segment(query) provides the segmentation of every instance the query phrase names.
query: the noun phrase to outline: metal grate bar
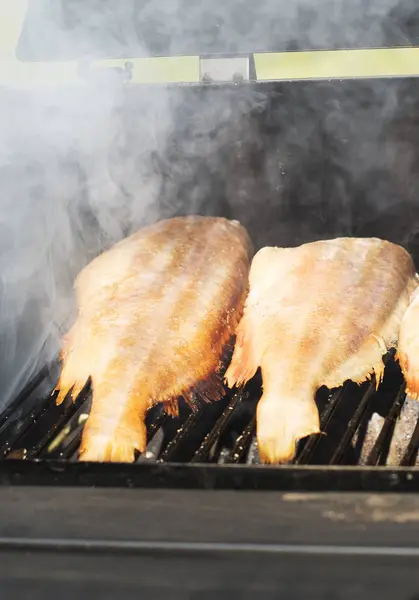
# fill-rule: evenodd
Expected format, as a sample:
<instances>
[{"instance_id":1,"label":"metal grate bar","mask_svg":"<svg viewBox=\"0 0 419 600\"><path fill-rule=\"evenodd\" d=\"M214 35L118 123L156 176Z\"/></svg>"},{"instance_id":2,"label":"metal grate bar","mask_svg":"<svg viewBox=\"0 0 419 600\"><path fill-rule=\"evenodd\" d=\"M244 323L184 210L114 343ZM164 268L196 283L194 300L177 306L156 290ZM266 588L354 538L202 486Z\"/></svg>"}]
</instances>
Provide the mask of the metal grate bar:
<instances>
[{"instance_id":1,"label":"metal grate bar","mask_svg":"<svg viewBox=\"0 0 419 600\"><path fill-rule=\"evenodd\" d=\"M369 385L360 402L354 415L349 422L346 431L331 458L328 464L340 464L341 461L353 438L367 409L368 404L376 391L375 375L374 375Z\"/></svg>"},{"instance_id":2,"label":"metal grate bar","mask_svg":"<svg viewBox=\"0 0 419 600\"><path fill-rule=\"evenodd\" d=\"M321 420L320 429L322 433L326 432L333 415L349 386L347 381L343 387L336 390L330 394L328 402L321 416ZM307 464L311 458L322 436L316 434L309 437L301 452L297 456L295 460L295 464Z\"/></svg>"},{"instance_id":3,"label":"metal grate bar","mask_svg":"<svg viewBox=\"0 0 419 600\"><path fill-rule=\"evenodd\" d=\"M147 440L149 444L159 429L164 425L168 418L167 413L161 408L156 417L152 420L150 425L147 430Z\"/></svg>"},{"instance_id":4,"label":"metal grate bar","mask_svg":"<svg viewBox=\"0 0 419 600\"><path fill-rule=\"evenodd\" d=\"M192 411L184 423L178 430L175 436L168 444L166 448L161 455L158 460L158 462L167 462L173 459L176 453L181 445L187 437L189 433L195 426L201 416L203 408L198 408L196 411Z\"/></svg>"},{"instance_id":5,"label":"metal grate bar","mask_svg":"<svg viewBox=\"0 0 419 600\"><path fill-rule=\"evenodd\" d=\"M82 391L75 401L74 410L65 418L63 413L64 421L64 426L60 429L55 431L40 452L40 457L45 458L72 458L75 452L77 451L80 444L84 423L90 411L91 401L91 390L88 388L86 392Z\"/></svg>"},{"instance_id":6,"label":"metal grate bar","mask_svg":"<svg viewBox=\"0 0 419 600\"><path fill-rule=\"evenodd\" d=\"M405 383L403 382L395 400L386 418L383 426L369 455L366 461L366 465L371 466L377 465L381 457L382 452L389 438L406 399L405 387Z\"/></svg>"},{"instance_id":7,"label":"metal grate bar","mask_svg":"<svg viewBox=\"0 0 419 600\"><path fill-rule=\"evenodd\" d=\"M198 450L192 458L191 462L207 462L209 454L214 445L227 426L233 415L234 411L237 407L244 399L244 395L242 391L234 393L227 407L217 421L211 431L207 434Z\"/></svg>"},{"instance_id":8,"label":"metal grate bar","mask_svg":"<svg viewBox=\"0 0 419 600\"><path fill-rule=\"evenodd\" d=\"M256 428L256 416L254 416L251 421L246 427L241 435L237 438L236 443L230 454L226 459L225 462L229 464L234 464L239 463L243 461L249 449L255 434Z\"/></svg>"},{"instance_id":9,"label":"metal grate bar","mask_svg":"<svg viewBox=\"0 0 419 600\"><path fill-rule=\"evenodd\" d=\"M24 420L19 419L13 422L8 422L0 431L0 454L5 458L11 450L16 450L16 446L33 425L42 417L55 402L56 393L54 396L50 396L45 399L35 408L34 408Z\"/></svg>"},{"instance_id":10,"label":"metal grate bar","mask_svg":"<svg viewBox=\"0 0 419 600\"><path fill-rule=\"evenodd\" d=\"M35 458L39 456L53 440L57 432L60 431L79 409L81 404L84 404L90 392L90 382L88 382L74 402L68 396L61 407L55 404L56 394L53 397L53 401L39 418L36 424L36 430L30 428L26 430L24 435L21 435L17 443L26 449L26 458ZM35 434L39 428L40 435Z\"/></svg>"},{"instance_id":11,"label":"metal grate bar","mask_svg":"<svg viewBox=\"0 0 419 600\"><path fill-rule=\"evenodd\" d=\"M82 426L77 432L76 430L68 443L67 443L65 448L61 452L61 457L65 459L72 460L76 460L78 455L78 451L80 446L82 434Z\"/></svg>"},{"instance_id":12,"label":"metal grate bar","mask_svg":"<svg viewBox=\"0 0 419 600\"><path fill-rule=\"evenodd\" d=\"M415 427L415 428L408 445L404 454L400 462L400 466L408 466L414 464L418 452L419 444L419 418Z\"/></svg>"},{"instance_id":13,"label":"metal grate bar","mask_svg":"<svg viewBox=\"0 0 419 600\"><path fill-rule=\"evenodd\" d=\"M147 418L147 451L137 461L184 462L204 463L215 459L219 464L257 463L259 460L255 438L256 420L255 410L260 393L260 381L256 378L242 391L234 393L215 403L203 404L193 413L183 406L180 417L172 421L160 405L150 411ZM319 405L324 407L321 413L321 428L328 436L315 435L306 439L294 463L300 465L320 460L319 464L344 464L347 458L352 465L354 453L348 451L356 439L364 440L361 424L370 408L382 406L386 413L382 428L376 432L365 463L373 467L381 462L405 401L404 387L400 386L401 376L398 367L386 371L386 382L376 393L374 380L361 388L349 382L328 394L326 389L318 398ZM90 387L88 382L74 404L68 396L60 407L55 404L56 394L47 395L42 391L52 370L45 367L0 417L0 457L13 458L76 460L84 424L79 419L90 410ZM404 451L401 464L407 466L415 462L419 445L419 424L413 416L410 422L417 425L407 447L405 442L402 447ZM342 436L338 431L348 423ZM217 452L214 458L212 451L216 445ZM227 442L221 450L219 444Z\"/></svg>"},{"instance_id":14,"label":"metal grate bar","mask_svg":"<svg viewBox=\"0 0 419 600\"><path fill-rule=\"evenodd\" d=\"M150 423L147 428L147 445L145 454L140 454L136 462L140 463L146 461L152 460L155 461L159 456L161 443L159 443L157 447L154 443L154 439L159 432L163 434L163 428L169 417L163 407L157 406L157 412L152 413L150 420Z\"/></svg>"},{"instance_id":15,"label":"metal grate bar","mask_svg":"<svg viewBox=\"0 0 419 600\"><path fill-rule=\"evenodd\" d=\"M0 415L0 430L10 417L14 415L18 410L21 406L28 398L40 385L47 377L50 372L50 370L47 366L42 368L32 381L28 383L28 384L20 393Z\"/></svg>"}]
</instances>

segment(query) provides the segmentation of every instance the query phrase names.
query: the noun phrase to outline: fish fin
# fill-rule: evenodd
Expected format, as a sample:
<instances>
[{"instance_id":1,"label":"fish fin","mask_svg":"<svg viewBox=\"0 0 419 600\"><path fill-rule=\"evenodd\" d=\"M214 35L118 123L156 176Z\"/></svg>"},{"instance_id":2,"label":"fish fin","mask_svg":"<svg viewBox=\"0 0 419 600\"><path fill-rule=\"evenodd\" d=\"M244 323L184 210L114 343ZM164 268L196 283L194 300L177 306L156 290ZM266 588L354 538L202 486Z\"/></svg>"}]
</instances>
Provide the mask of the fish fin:
<instances>
[{"instance_id":1,"label":"fish fin","mask_svg":"<svg viewBox=\"0 0 419 600\"><path fill-rule=\"evenodd\" d=\"M225 380L229 388L242 385L251 379L255 374L259 365L257 363L255 359L252 344L251 335L249 331L248 320L245 315L237 328L236 342L231 362L225 374Z\"/></svg>"},{"instance_id":2,"label":"fish fin","mask_svg":"<svg viewBox=\"0 0 419 600\"><path fill-rule=\"evenodd\" d=\"M86 384L91 374L89 368L88 357L85 356L85 345L82 343L78 343L77 326L74 326L63 338L60 354L60 358L62 361L62 367L58 383L53 392L58 392L56 399L56 404L60 406L70 392L71 401L75 401Z\"/></svg>"},{"instance_id":3,"label":"fish fin","mask_svg":"<svg viewBox=\"0 0 419 600\"><path fill-rule=\"evenodd\" d=\"M69 393L71 399L74 403L88 381L78 381L71 383L63 383L60 377L60 380L57 386L52 393L58 392L56 399L56 405L58 406L62 404Z\"/></svg>"},{"instance_id":4,"label":"fish fin","mask_svg":"<svg viewBox=\"0 0 419 600\"><path fill-rule=\"evenodd\" d=\"M231 355L233 340L232 336L225 337L217 367L208 375L200 378L197 382L190 386L186 386L178 390L178 395L181 396L193 411L198 410L202 403L211 403L219 400L225 396L226 390L224 382L224 374L226 364Z\"/></svg>"},{"instance_id":5,"label":"fish fin","mask_svg":"<svg viewBox=\"0 0 419 600\"><path fill-rule=\"evenodd\" d=\"M163 403L164 409L167 415L168 415L175 418L179 416L179 406L178 401L176 398L172 398L167 400Z\"/></svg>"},{"instance_id":6,"label":"fish fin","mask_svg":"<svg viewBox=\"0 0 419 600\"><path fill-rule=\"evenodd\" d=\"M365 340L361 348L334 371L328 374L318 385L325 385L330 389L341 386L345 381L350 380L358 384L361 384L370 379L375 375L375 384L377 390L381 383L384 375L385 366L382 358L387 352L387 347L382 337L372 334Z\"/></svg>"},{"instance_id":7,"label":"fish fin","mask_svg":"<svg viewBox=\"0 0 419 600\"><path fill-rule=\"evenodd\" d=\"M85 386L89 378L88 374L84 372L78 373L77 372L72 361L64 362L58 383L53 392L54 393L58 391L58 394L56 398L56 405L61 405L70 392L70 397L73 402L75 401Z\"/></svg>"},{"instance_id":8,"label":"fish fin","mask_svg":"<svg viewBox=\"0 0 419 600\"><path fill-rule=\"evenodd\" d=\"M222 378L219 372L214 372L208 377L200 381L188 389L183 390L181 394L192 410L196 411L200 407L200 402L209 403L217 401L223 397L226 391L223 382Z\"/></svg>"},{"instance_id":9,"label":"fish fin","mask_svg":"<svg viewBox=\"0 0 419 600\"><path fill-rule=\"evenodd\" d=\"M313 396L289 398L282 396L280 392L271 392L263 394L257 406L257 437L260 462L265 463L286 463L293 459L295 455L297 441L312 434L320 434L320 425L318 409Z\"/></svg>"}]
</instances>

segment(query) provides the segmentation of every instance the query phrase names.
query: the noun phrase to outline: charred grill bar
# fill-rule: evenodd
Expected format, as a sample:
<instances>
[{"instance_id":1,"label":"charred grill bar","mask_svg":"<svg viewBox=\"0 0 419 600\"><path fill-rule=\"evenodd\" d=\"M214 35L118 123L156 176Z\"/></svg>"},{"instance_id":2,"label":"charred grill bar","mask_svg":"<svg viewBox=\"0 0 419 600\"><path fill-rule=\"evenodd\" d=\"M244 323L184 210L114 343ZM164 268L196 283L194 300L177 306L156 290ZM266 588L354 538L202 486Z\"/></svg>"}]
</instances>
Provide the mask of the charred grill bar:
<instances>
[{"instance_id":1,"label":"charred grill bar","mask_svg":"<svg viewBox=\"0 0 419 600\"><path fill-rule=\"evenodd\" d=\"M381 479L378 487L391 491L398 487L390 478L399 471L399 486L418 489L419 479L398 467L415 467L419 443L419 418L416 410L404 417L402 411L405 402L404 383L398 367L391 356L387 359L384 381L376 391L374 379L361 386L348 382L341 388L332 391L321 389L317 396L323 435L312 436L300 442L294 464L284 467L260 466L255 440L255 410L261 391L258 375L244 390L229 392L221 401L211 404L199 403L196 412L181 404L180 416L174 419L167 416L160 405L153 408L147 417L148 443L146 453L139 456L136 464L119 466L118 484L126 486L151 484L148 476L141 482L145 470L160 475L162 481L176 479L180 467L194 467L188 476L196 480L179 484L195 487L212 485L204 482L207 464L218 471L224 487L252 487L292 488L303 485L301 477L295 474L300 470L311 476L303 483L311 490L325 485L326 466L351 466L344 481L346 468L334 482L334 490L342 481L345 488L360 485L360 479L354 478L354 471L364 482L364 487L374 489L378 480L370 476L373 471L388 480L385 485ZM115 465L76 463L83 425L89 412L91 395L89 381L73 404L68 397L59 408L55 404L54 380L59 370L59 364L43 370L15 401L3 416L0 427L0 446L3 459L0 464L0 479L28 483L44 469L45 483L65 483L68 473L72 482L84 483L78 474L91 472L93 479L87 476L86 482L93 482L99 469L110 486L114 480ZM380 427L370 429L377 412L381 412ZM397 432L397 422L405 424L411 434ZM393 442L397 445L397 459L391 456L390 447ZM380 465L388 465L384 471L375 467ZM334 475L332 469L326 479Z\"/></svg>"}]
</instances>

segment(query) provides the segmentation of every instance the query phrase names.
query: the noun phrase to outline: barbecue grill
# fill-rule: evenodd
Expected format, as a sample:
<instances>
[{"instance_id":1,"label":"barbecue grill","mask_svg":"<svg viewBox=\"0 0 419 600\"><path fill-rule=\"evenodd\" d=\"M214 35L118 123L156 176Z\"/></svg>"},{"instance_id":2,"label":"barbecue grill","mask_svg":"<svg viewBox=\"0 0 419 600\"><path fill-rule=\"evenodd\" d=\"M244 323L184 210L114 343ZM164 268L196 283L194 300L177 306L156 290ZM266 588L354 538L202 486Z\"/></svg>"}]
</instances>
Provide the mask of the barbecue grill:
<instances>
[{"instance_id":1,"label":"barbecue grill","mask_svg":"<svg viewBox=\"0 0 419 600\"><path fill-rule=\"evenodd\" d=\"M293 463L281 466L260 465L255 437L255 409L262 390L259 373L243 390L230 390L222 400L208 405L197 396L195 412L181 402L179 418L171 418L156 405L147 416L148 448L132 465L80 463L77 458L82 429L90 408L91 392L89 380L75 402L54 403L61 364L36 345L42 333L41 312L29 303L20 317L17 355L0 366L0 376L5 382L12 367L23 374L20 388L0 414L0 479L3 517L0 532L3 588L19 597L36 589L49 599L60 581L60 595L113 598L124 590L129 597L150 597L169 591L171 597L225 597L298 598L307 593L320 598L375 597L394 598L391 584L398 583L397 598L417 599L418 533L419 509L419 404L406 397L402 375L392 352L387 356L384 380L377 390L374 378L360 387L350 382L335 390L320 389L317 396L323 434L301 440ZM16 1L12 58L0 59L0 106L28 108L28 87L42 95L44 87L66 83L65 94L81 107L93 93L104 101L113 94L112 126L117 133L107 149L109 177L124 210L134 206L138 188L129 185L133 171L158 180L156 214L162 218L191 213L218 215L238 219L248 230L257 249L265 245L290 245L339 236L377 236L406 246L419 269L419 236L417 202L419 155L419 14L413 2L340 2L324 0L315 6L300 0L280 12L274 0L262 0L256 4L234 2L224 9L178 1L177 12L190 16L185 34L174 11L162 19L161 4L150 2L135 26L138 37L118 35L132 24L133 14L109 0L102 4L102 22L93 32L74 14L96 10L93 2L62 2L34 0L28 4ZM83 134L86 122L63 105L60 118L68 119L75 134L67 165L53 165L67 183L72 168L72 195L88 196L90 183ZM164 146L139 154L138 141L149 136L158 89L174 114ZM48 182L20 188L35 171L49 140L40 135L25 173L11 171L13 181L35 204L58 193ZM91 244L86 260L98 253L99 227L87 202L78 217ZM58 114L36 101L33 113L40 122L53 122ZM22 370L34 346L40 349L30 376ZM44 20L54 4L59 27L45 26ZM74 275L82 265L73 262Z\"/></svg>"}]
</instances>

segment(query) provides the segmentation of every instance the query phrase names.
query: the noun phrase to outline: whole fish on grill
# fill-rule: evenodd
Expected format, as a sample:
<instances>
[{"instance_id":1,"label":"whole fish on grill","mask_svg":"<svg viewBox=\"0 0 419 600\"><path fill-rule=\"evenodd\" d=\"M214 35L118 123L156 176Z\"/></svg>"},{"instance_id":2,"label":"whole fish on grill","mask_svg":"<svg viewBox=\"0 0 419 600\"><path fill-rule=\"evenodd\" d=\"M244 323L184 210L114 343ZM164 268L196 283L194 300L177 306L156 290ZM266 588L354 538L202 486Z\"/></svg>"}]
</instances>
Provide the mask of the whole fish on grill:
<instances>
[{"instance_id":1,"label":"whole fish on grill","mask_svg":"<svg viewBox=\"0 0 419 600\"><path fill-rule=\"evenodd\" d=\"M225 377L230 387L240 385L251 379L260 365L262 373L263 393L257 408L257 436L261 460L265 462L286 462L293 458L297 440L320 431L319 415L315 400L316 391L324 385L330 388L338 387L348 379L361 383L375 374L377 387L381 380L384 368L382 356L397 343L401 321L417 286L414 264L409 254L400 246L378 239L339 238L310 243L294 248L265 247L255 255L250 272L250 290L245 304L244 315L238 327L235 351ZM419 324L419 303L410 314ZM419 352L415 355L419 366Z\"/></svg>"},{"instance_id":2,"label":"whole fish on grill","mask_svg":"<svg viewBox=\"0 0 419 600\"><path fill-rule=\"evenodd\" d=\"M251 243L246 231L238 222L214 217L189 216L166 220L144 228L120 242L87 265L77 278L75 285L79 312L76 322L64 339L62 350L63 367L58 387L57 403L61 403L70 389L74 399L91 376L93 390L92 409L84 429L79 457L84 460L129 462L134 460L136 450L144 452L146 445L145 415L148 409L157 402L163 402L169 414L177 414L177 400L181 395L193 406L195 393L209 401L216 400L224 393L222 371L223 353L240 319L248 286L248 274L252 252Z\"/></svg>"}]
</instances>

